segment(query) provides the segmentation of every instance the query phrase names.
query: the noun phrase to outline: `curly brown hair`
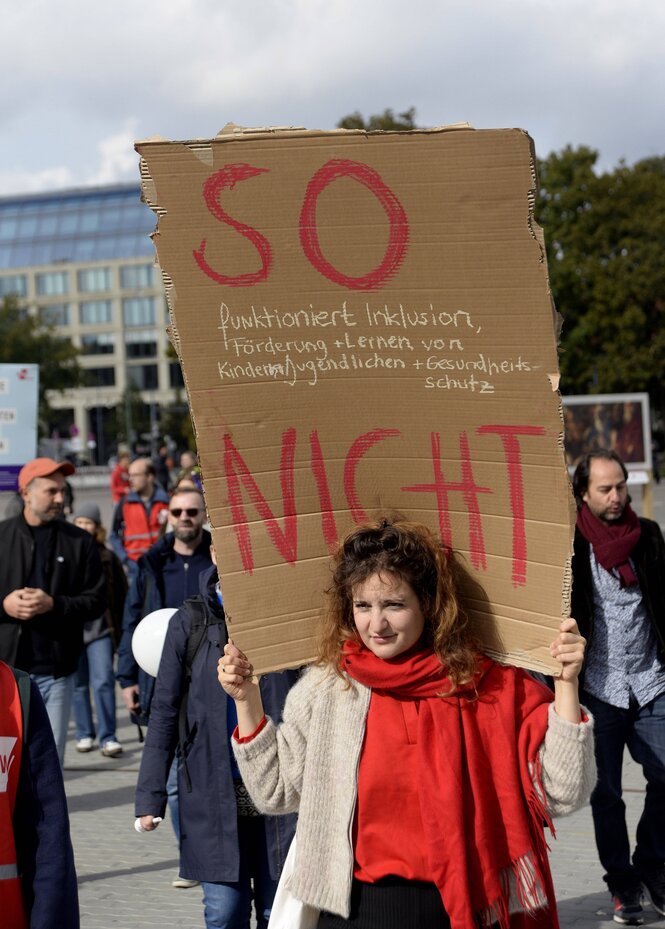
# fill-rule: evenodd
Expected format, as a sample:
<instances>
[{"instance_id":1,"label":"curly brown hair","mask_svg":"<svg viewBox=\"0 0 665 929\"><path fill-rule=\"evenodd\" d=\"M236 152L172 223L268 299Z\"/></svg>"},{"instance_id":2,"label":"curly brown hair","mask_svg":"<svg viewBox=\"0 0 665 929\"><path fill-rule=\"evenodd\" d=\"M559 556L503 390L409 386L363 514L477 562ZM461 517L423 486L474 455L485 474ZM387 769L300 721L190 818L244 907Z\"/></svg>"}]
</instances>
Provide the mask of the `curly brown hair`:
<instances>
[{"instance_id":1,"label":"curly brown hair","mask_svg":"<svg viewBox=\"0 0 665 929\"><path fill-rule=\"evenodd\" d=\"M344 641L358 637L353 616L353 589L375 574L389 573L408 583L416 594L425 620L424 638L444 665L454 688L469 681L477 668L478 650L469 628L468 620L460 604L458 593L458 568L453 552L445 548L427 526L398 516L381 518L356 527L340 542L332 560L333 580L327 592L327 604L321 622L318 664L332 666L339 674Z\"/></svg>"}]
</instances>

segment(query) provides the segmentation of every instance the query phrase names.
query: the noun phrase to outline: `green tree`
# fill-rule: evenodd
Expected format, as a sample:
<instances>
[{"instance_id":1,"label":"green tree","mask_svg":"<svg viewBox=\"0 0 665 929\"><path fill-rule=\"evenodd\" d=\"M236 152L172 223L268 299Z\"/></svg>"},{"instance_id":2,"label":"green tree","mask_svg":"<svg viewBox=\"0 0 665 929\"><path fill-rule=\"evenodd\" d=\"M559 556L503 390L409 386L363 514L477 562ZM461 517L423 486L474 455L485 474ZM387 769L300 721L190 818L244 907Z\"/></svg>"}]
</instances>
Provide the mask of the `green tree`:
<instances>
[{"instance_id":1,"label":"green tree","mask_svg":"<svg viewBox=\"0 0 665 929\"><path fill-rule=\"evenodd\" d=\"M415 124L416 108L412 107L402 113L395 115L392 109L388 108L383 113L370 116L366 121L358 110L338 121L337 127L347 129L358 129L368 131L380 130L387 131L406 131L418 128Z\"/></svg>"},{"instance_id":2,"label":"green tree","mask_svg":"<svg viewBox=\"0 0 665 929\"><path fill-rule=\"evenodd\" d=\"M0 302L0 363L39 364L39 415L42 434L49 419L48 391L62 391L80 386L83 382L83 371L78 361L79 350L68 339L58 336L54 326L47 323L38 316L30 314L19 303L15 296L7 296Z\"/></svg>"},{"instance_id":3,"label":"green tree","mask_svg":"<svg viewBox=\"0 0 665 929\"><path fill-rule=\"evenodd\" d=\"M648 391L654 408L665 411L663 372L665 361L665 214L665 157L648 158L628 167L623 161L611 172L595 173L598 153L586 147L567 148L540 161L539 172L541 186L536 214L545 231L551 285L555 303L564 320L561 360L563 394Z\"/></svg>"}]
</instances>

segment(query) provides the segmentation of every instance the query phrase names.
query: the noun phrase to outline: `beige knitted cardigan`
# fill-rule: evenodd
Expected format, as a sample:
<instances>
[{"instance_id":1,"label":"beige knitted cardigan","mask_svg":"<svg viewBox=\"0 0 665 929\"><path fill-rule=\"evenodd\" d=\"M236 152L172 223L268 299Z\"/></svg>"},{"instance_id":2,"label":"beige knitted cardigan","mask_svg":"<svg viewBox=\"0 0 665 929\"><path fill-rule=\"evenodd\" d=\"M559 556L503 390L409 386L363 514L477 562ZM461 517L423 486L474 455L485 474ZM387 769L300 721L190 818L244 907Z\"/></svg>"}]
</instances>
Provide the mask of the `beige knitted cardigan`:
<instances>
[{"instance_id":1,"label":"beige knitted cardigan","mask_svg":"<svg viewBox=\"0 0 665 929\"><path fill-rule=\"evenodd\" d=\"M288 886L294 897L317 908L349 917L353 862L351 834L357 793L357 774L371 690L355 681L344 681L326 669L311 667L288 694L281 723L277 728L269 718L266 727L250 742L232 744L242 778L257 808L265 814L299 812L295 869ZM550 705L547 733L540 754L547 807L552 816L570 813L587 801L596 779L592 721L575 725L559 717Z\"/></svg>"}]
</instances>

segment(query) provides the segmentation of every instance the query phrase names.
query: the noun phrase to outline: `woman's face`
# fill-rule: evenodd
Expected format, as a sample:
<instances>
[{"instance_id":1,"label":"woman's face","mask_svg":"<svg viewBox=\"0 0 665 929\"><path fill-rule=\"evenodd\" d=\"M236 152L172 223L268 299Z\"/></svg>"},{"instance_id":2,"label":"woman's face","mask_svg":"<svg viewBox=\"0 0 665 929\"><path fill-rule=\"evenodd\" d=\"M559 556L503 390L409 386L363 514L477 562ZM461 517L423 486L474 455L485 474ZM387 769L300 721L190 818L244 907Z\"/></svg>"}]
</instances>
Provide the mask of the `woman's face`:
<instances>
[{"instance_id":1,"label":"woman's face","mask_svg":"<svg viewBox=\"0 0 665 929\"><path fill-rule=\"evenodd\" d=\"M74 524L78 527L88 532L93 535L96 535L97 525L95 521L86 517L78 517L74 520Z\"/></svg>"},{"instance_id":2,"label":"woman's face","mask_svg":"<svg viewBox=\"0 0 665 929\"><path fill-rule=\"evenodd\" d=\"M425 623L418 598L409 583L390 573L373 574L365 581L354 588L352 600L354 621L359 635L365 646L376 655L385 660L396 657L416 644L421 637Z\"/></svg>"}]
</instances>

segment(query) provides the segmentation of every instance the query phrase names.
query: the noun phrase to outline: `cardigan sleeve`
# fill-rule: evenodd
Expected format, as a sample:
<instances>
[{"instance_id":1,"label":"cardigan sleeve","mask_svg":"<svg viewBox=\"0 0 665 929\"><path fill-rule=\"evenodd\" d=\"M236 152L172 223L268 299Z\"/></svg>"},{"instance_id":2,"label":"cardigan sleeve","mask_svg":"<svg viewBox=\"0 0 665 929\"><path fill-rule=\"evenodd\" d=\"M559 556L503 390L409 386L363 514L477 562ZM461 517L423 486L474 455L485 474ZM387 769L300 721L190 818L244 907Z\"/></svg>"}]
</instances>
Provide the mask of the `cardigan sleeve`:
<instances>
[{"instance_id":1,"label":"cardigan sleeve","mask_svg":"<svg viewBox=\"0 0 665 929\"><path fill-rule=\"evenodd\" d=\"M299 807L306 757L306 749L315 691L321 680L321 671L315 668L307 671L288 693L284 707L282 722L277 727L269 716L265 725L249 742L231 741L242 779L257 809L264 814L280 814L298 811Z\"/></svg>"},{"instance_id":2,"label":"cardigan sleeve","mask_svg":"<svg viewBox=\"0 0 665 929\"><path fill-rule=\"evenodd\" d=\"M545 792L548 811L555 816L574 812L586 803L595 785L597 776L594 751L593 720L587 713L587 720L578 724L572 723L557 715L552 702L548 709L548 726L543 744L538 755L542 772L542 787Z\"/></svg>"}]
</instances>

